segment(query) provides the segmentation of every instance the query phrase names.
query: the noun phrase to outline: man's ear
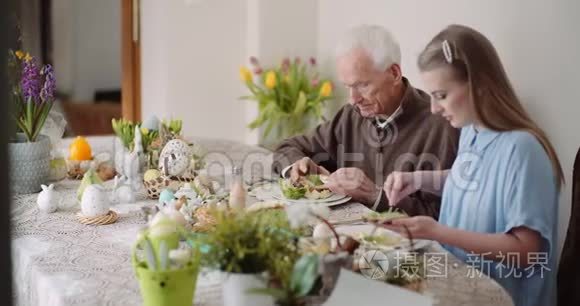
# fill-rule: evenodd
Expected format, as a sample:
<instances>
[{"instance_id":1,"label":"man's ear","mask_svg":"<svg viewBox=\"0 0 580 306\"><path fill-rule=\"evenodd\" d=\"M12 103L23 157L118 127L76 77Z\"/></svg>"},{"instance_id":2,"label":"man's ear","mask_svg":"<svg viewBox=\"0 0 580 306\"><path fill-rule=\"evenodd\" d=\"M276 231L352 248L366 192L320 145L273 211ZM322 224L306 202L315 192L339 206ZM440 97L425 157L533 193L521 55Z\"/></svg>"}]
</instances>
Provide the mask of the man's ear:
<instances>
[{"instance_id":1,"label":"man's ear","mask_svg":"<svg viewBox=\"0 0 580 306\"><path fill-rule=\"evenodd\" d=\"M402 82L403 77L401 68L399 64L392 64L387 70L386 72L392 77L394 82L397 83Z\"/></svg>"}]
</instances>

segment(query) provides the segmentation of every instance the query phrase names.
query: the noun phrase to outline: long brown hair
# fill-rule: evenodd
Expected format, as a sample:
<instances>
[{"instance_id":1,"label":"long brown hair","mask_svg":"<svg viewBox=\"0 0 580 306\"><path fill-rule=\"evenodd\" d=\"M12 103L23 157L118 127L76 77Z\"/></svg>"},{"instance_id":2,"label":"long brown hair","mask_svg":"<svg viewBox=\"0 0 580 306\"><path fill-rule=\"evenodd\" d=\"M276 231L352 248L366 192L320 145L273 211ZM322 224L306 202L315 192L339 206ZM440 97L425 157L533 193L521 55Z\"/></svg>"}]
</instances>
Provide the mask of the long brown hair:
<instances>
[{"instance_id":1,"label":"long brown hair","mask_svg":"<svg viewBox=\"0 0 580 306\"><path fill-rule=\"evenodd\" d=\"M504 131L521 130L529 132L537 138L549 156L559 187L564 181L563 171L555 150L544 131L531 119L515 93L497 53L490 41L483 35L474 29L460 25L450 25L432 39L421 53L418 59L418 66L421 71L428 71L443 67L449 67L457 80L468 82L471 99L475 110L476 119L484 126L495 131Z\"/></svg>"}]
</instances>

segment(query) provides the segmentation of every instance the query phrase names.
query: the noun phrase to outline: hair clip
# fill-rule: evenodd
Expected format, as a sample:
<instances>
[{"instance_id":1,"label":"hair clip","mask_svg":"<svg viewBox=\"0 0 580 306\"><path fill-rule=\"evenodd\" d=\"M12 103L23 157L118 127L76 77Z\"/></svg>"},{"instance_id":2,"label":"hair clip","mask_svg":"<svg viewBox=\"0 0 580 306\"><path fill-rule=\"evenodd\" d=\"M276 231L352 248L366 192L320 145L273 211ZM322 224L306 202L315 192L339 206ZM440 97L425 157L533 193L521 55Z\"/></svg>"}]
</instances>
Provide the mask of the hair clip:
<instances>
[{"instance_id":1,"label":"hair clip","mask_svg":"<svg viewBox=\"0 0 580 306\"><path fill-rule=\"evenodd\" d=\"M446 60L448 63L452 63L453 61L453 56L449 42L446 40L445 39L442 43L442 50Z\"/></svg>"}]
</instances>

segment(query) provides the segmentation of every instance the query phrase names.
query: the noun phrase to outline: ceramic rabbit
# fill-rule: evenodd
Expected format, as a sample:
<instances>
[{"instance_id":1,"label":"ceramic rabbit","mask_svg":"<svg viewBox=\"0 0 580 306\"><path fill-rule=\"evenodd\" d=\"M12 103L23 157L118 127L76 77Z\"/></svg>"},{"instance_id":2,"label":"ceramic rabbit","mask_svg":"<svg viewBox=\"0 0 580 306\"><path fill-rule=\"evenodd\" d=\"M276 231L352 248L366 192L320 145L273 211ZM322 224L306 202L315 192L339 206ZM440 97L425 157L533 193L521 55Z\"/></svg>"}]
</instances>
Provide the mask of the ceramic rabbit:
<instances>
[{"instance_id":1,"label":"ceramic rabbit","mask_svg":"<svg viewBox=\"0 0 580 306\"><path fill-rule=\"evenodd\" d=\"M41 185L42 190L39 194L37 199L37 203L40 210L44 212L50 213L55 212L58 208L59 204L59 200L58 195L56 191L54 191L54 186L55 185L51 184L47 187L46 185Z\"/></svg>"},{"instance_id":2,"label":"ceramic rabbit","mask_svg":"<svg viewBox=\"0 0 580 306\"><path fill-rule=\"evenodd\" d=\"M130 204L136 202L136 196L134 191L132 187L128 182L127 178L123 176L119 177L120 176L115 176L113 190L111 196L111 203L117 203Z\"/></svg>"},{"instance_id":3,"label":"ceramic rabbit","mask_svg":"<svg viewBox=\"0 0 580 306\"><path fill-rule=\"evenodd\" d=\"M139 154L135 151L125 154L124 159L123 172L127 179L127 184L130 185L133 191L138 191L142 184L142 178L139 173L140 165Z\"/></svg>"},{"instance_id":4,"label":"ceramic rabbit","mask_svg":"<svg viewBox=\"0 0 580 306\"><path fill-rule=\"evenodd\" d=\"M134 145L133 152L136 152L137 154L141 154L145 151L144 150L142 143L142 135L140 129L139 125L135 126L134 141Z\"/></svg>"}]
</instances>

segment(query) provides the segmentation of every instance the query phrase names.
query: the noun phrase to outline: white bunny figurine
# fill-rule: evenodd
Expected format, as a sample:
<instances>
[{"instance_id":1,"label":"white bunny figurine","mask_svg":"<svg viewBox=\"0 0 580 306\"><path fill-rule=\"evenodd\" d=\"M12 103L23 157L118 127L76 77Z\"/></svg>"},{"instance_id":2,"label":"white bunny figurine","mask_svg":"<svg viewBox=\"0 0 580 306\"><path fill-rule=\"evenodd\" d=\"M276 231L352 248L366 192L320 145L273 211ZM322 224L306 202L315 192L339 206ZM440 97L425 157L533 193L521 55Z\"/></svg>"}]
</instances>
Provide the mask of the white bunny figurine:
<instances>
[{"instance_id":1,"label":"white bunny figurine","mask_svg":"<svg viewBox=\"0 0 580 306\"><path fill-rule=\"evenodd\" d=\"M144 150L142 143L142 137L139 125L137 125L136 127L135 125L134 140L134 145L133 152L136 152L137 154L141 154L145 151Z\"/></svg>"},{"instance_id":2,"label":"white bunny figurine","mask_svg":"<svg viewBox=\"0 0 580 306\"><path fill-rule=\"evenodd\" d=\"M139 157L137 152L133 151L133 152L125 154L124 161L124 174L127 178L127 184L130 185L133 191L139 191L142 184L142 178L139 173L139 169L140 165Z\"/></svg>"},{"instance_id":3,"label":"white bunny figurine","mask_svg":"<svg viewBox=\"0 0 580 306\"><path fill-rule=\"evenodd\" d=\"M127 182L127 178L123 176L119 177L120 176L115 176L113 189L111 197L111 202L116 203L130 204L136 202L136 196L134 191L132 187Z\"/></svg>"},{"instance_id":4,"label":"white bunny figurine","mask_svg":"<svg viewBox=\"0 0 580 306\"><path fill-rule=\"evenodd\" d=\"M51 184L47 187L46 185L41 185L42 190L39 194L37 200L37 204L40 210L44 212L51 213L56 211L59 205L58 194L54 190L54 186L55 185Z\"/></svg>"}]
</instances>

